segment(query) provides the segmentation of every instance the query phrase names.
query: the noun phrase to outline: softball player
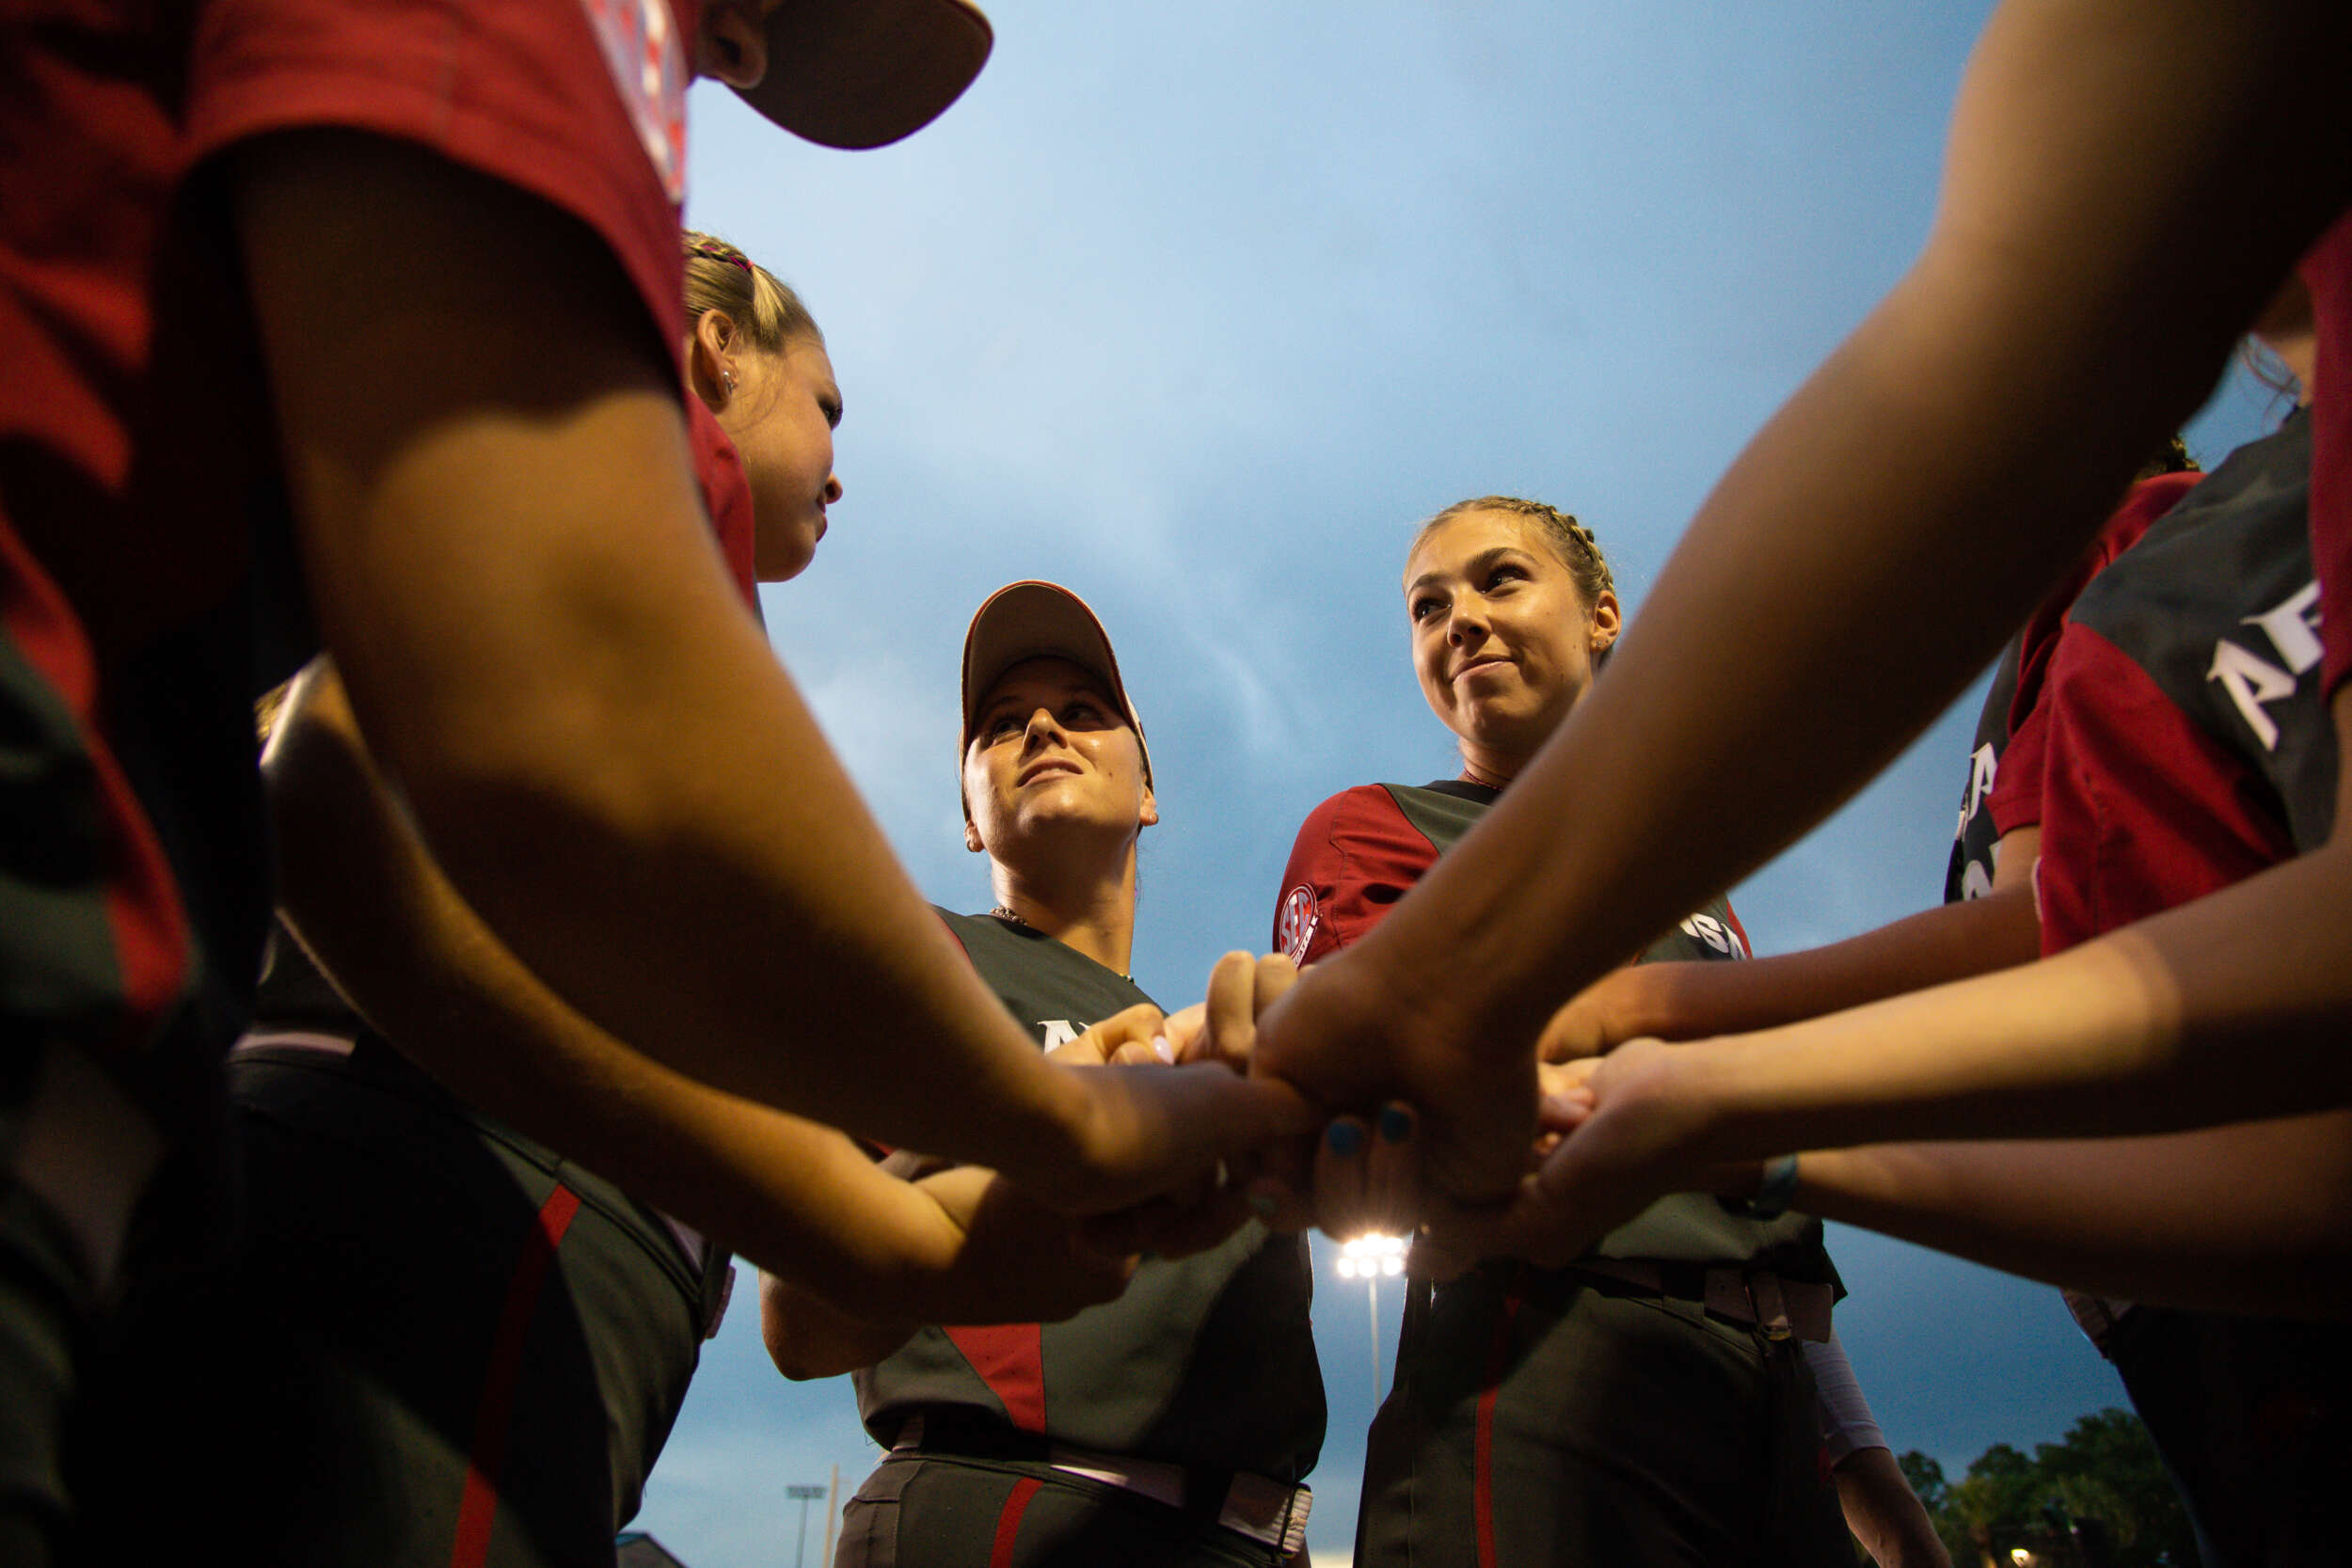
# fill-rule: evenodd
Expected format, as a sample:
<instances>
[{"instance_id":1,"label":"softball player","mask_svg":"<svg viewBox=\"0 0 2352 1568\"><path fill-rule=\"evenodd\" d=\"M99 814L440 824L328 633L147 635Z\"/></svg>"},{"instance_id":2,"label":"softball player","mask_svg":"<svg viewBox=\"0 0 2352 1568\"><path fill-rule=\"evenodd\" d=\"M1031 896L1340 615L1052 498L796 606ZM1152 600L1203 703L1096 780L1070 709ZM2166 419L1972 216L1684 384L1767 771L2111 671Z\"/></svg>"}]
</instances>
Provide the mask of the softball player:
<instances>
[{"instance_id":1,"label":"softball player","mask_svg":"<svg viewBox=\"0 0 2352 1568\"><path fill-rule=\"evenodd\" d=\"M849 1504L835 1568L920 1568L986 1560L995 1564L1242 1565L1289 1562L1302 1548L1309 1499L1303 1481L1323 1442L1325 1403L1310 1319L1311 1280L1305 1242L1249 1222L1206 1252L1142 1262L1122 1296L1059 1323L979 1326L884 1326L853 1355L875 1362L855 1372L861 1418L889 1455ZM1144 736L1102 626L1077 597L1050 583L1021 582L992 594L973 619L963 656L962 785L968 847L990 857L997 905L988 914L941 914L983 981L1042 1048L1061 1048L1082 1030L1150 1000L1129 975L1138 833L1159 818ZM818 1370L800 1293L771 1285L765 1296L771 1346L787 1372Z\"/></svg>"},{"instance_id":2,"label":"softball player","mask_svg":"<svg viewBox=\"0 0 2352 1568\"><path fill-rule=\"evenodd\" d=\"M1836 1283L1816 1220L1772 1206L1737 1213L1709 1196L1664 1198L1565 1270L1493 1260L1409 1299L1393 1390L1373 1426L1357 1543L1359 1563L1839 1563L1851 1560L1802 1343L1827 1341ZM1304 966L1341 951L1367 933L1492 804L1589 686L1619 626L1608 567L1589 531L1555 508L1491 496L1448 508L1424 527L1406 562L1406 598L1422 693L1460 743L1464 777L1425 786L1365 785L1331 798L1308 817L1290 860L1276 922L1276 944ZM1746 958L1747 938L1727 904L1713 899L1636 960Z\"/></svg>"}]
</instances>

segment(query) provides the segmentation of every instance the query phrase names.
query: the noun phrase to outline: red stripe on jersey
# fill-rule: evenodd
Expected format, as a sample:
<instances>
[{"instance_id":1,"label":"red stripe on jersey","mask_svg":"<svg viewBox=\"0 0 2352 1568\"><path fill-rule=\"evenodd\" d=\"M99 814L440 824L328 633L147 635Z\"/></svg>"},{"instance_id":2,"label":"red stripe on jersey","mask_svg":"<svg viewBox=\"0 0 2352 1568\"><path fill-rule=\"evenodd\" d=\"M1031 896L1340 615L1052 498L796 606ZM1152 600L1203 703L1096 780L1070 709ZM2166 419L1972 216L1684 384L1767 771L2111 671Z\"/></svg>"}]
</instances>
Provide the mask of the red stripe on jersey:
<instances>
[{"instance_id":1,"label":"red stripe on jersey","mask_svg":"<svg viewBox=\"0 0 2352 1568\"><path fill-rule=\"evenodd\" d=\"M462 1492L452 1560L453 1568L475 1568L485 1561L496 1516L497 1492L529 1327L548 1272L580 1202L576 1194L559 1183L545 1202L517 1256L478 1402L469 1469Z\"/></svg>"},{"instance_id":2,"label":"red stripe on jersey","mask_svg":"<svg viewBox=\"0 0 2352 1568\"><path fill-rule=\"evenodd\" d=\"M1042 1362L1042 1324L1026 1323L947 1328L942 1330L1004 1405L1008 1419L1018 1430L1042 1434L1047 1428Z\"/></svg>"},{"instance_id":3,"label":"red stripe on jersey","mask_svg":"<svg viewBox=\"0 0 2352 1568\"><path fill-rule=\"evenodd\" d=\"M0 515L0 629L56 691L70 712L92 767L99 800L109 829L110 849L103 897L124 1010L119 1044L134 1049L188 985L192 955L185 914L167 859L143 809L94 724L97 689L95 659L82 627L63 595L15 532Z\"/></svg>"},{"instance_id":4,"label":"red stripe on jersey","mask_svg":"<svg viewBox=\"0 0 2352 1568\"><path fill-rule=\"evenodd\" d=\"M1499 1386L1507 1364L1512 1327L1522 1300L1527 1265L1518 1264L1499 1310L1492 1338L1486 1374L1476 1404L1474 1448L1474 1514L1478 1568L1496 1568L1497 1559L1493 1514L1493 1425Z\"/></svg>"},{"instance_id":5,"label":"red stripe on jersey","mask_svg":"<svg viewBox=\"0 0 2352 1568\"><path fill-rule=\"evenodd\" d=\"M1041 1486L1041 1481L1033 1477L1024 1477L1014 1485L1002 1511L993 1540L989 1568L1010 1568L1014 1560L1020 1523L1027 1506Z\"/></svg>"},{"instance_id":6,"label":"red stripe on jersey","mask_svg":"<svg viewBox=\"0 0 2352 1568\"><path fill-rule=\"evenodd\" d=\"M1753 945L1735 910L1726 898L1724 904L1724 920L1737 938L1740 951L1738 957L1754 958Z\"/></svg>"}]
</instances>

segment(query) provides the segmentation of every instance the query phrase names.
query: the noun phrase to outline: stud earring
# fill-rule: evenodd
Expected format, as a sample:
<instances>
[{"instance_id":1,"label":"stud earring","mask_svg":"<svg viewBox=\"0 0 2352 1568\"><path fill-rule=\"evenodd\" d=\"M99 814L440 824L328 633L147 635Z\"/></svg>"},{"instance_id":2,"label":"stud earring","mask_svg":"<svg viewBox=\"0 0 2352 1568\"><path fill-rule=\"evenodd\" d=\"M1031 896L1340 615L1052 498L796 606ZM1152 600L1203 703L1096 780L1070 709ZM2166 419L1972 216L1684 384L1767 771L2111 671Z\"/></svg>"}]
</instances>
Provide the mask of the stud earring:
<instances>
[{"instance_id":1,"label":"stud earring","mask_svg":"<svg viewBox=\"0 0 2352 1568\"><path fill-rule=\"evenodd\" d=\"M722 375L723 389L727 395L731 396L735 390L736 381L732 369L723 369Z\"/></svg>"}]
</instances>

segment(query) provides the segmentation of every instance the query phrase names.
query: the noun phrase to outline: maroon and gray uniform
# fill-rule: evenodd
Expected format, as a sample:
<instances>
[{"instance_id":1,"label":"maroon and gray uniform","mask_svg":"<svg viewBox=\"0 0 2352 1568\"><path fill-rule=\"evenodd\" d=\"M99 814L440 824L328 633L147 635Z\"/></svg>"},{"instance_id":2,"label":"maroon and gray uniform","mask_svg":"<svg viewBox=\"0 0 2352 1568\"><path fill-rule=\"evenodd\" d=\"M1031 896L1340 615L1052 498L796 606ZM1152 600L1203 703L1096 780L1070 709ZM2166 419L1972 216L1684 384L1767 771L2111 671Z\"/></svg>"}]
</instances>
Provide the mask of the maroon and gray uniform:
<instances>
[{"instance_id":1,"label":"maroon and gray uniform","mask_svg":"<svg viewBox=\"0 0 2352 1568\"><path fill-rule=\"evenodd\" d=\"M136 1486L138 1507L105 1510L89 1534L124 1558L156 1556L152 1531L211 1509L239 1520L240 1549L248 1561L382 1568L529 1568L600 1559L635 1511L733 1277L724 1253L542 1145L465 1105L369 1027L281 925L273 933L248 1033L228 1064L229 1137L244 1196L233 1250L213 1266L187 1274L156 1311L127 1314L114 1367L97 1390L138 1406L150 1386L173 1386L202 1417L208 1443L193 1453L170 1423L131 1422L110 1472ZM756 613L750 492L737 451L700 401L689 398L690 434L705 505L745 601Z\"/></svg>"},{"instance_id":2,"label":"maroon and gray uniform","mask_svg":"<svg viewBox=\"0 0 2352 1568\"><path fill-rule=\"evenodd\" d=\"M2041 804L2040 890L2044 953L2054 953L2222 888L2325 841L2332 826L2338 756L2320 682L2319 585L2312 571L2307 507L2313 419L2300 411L2274 436L2241 448L2079 595L2057 641L2043 706L2049 739ZM2340 1329L2115 1304L2104 1342L2185 1496L2212 1568L2331 1560L2340 1538L2342 1497L2352 1478L2352 1353Z\"/></svg>"},{"instance_id":3,"label":"maroon and gray uniform","mask_svg":"<svg viewBox=\"0 0 2352 1568\"><path fill-rule=\"evenodd\" d=\"M8 783L0 853L0 1144L11 1140L39 1049L66 1041L103 1065L162 1127L200 1146L217 1102L219 1057L244 1022L270 905L249 702L290 668L278 630L253 613L287 547L276 442L221 169L252 138L321 128L397 138L573 216L604 245L601 263L642 302L643 342L675 360L682 271L677 225L684 91L700 0L212 0L159 5L119 0L11 0L0 20L0 746ZM40 1561L71 1538L77 1488L64 1474L59 1432L84 1401L96 1304L47 1208L13 1183L0 1194L0 1558ZM164 1203L207 1210L177 1170L159 1181L131 1272L144 1280ZM210 1533L203 1518L174 1520L183 1537ZM79 1447L102 1469L103 1441Z\"/></svg>"},{"instance_id":4,"label":"maroon and gray uniform","mask_svg":"<svg viewBox=\"0 0 2352 1568\"><path fill-rule=\"evenodd\" d=\"M1497 1260L1408 1301L1393 1390L1372 1427L1357 1544L1359 1565L1429 1563L1848 1563L1851 1551L1823 1451L1813 1382L1775 1298L1800 1332L1825 1338L1836 1282L1816 1219L1792 1213L1769 1222L1745 1218L1710 1196L1678 1195L1661 1200L1564 1270ZM1302 827L1284 880L1274 943L1302 964L1337 951L1372 928L1499 796L1486 785L1448 781L1424 787L1365 785L1327 800ZM1745 958L1747 939L1727 904L1716 899L1646 951L1640 960Z\"/></svg>"},{"instance_id":5,"label":"maroon and gray uniform","mask_svg":"<svg viewBox=\"0 0 2352 1568\"><path fill-rule=\"evenodd\" d=\"M1997 664L1974 739L1944 892L1946 903L1985 895L1993 888L1994 849L2004 834L2040 825L2049 721L2042 701L2051 661L2069 610L2084 586L2130 547L2203 476L2194 470L2155 475L2135 483L2074 569L2044 600ZM2083 1331L2104 1353L2114 1319L2130 1305L2067 1289L2060 1296Z\"/></svg>"},{"instance_id":6,"label":"maroon and gray uniform","mask_svg":"<svg viewBox=\"0 0 2352 1568\"><path fill-rule=\"evenodd\" d=\"M2135 483L2075 568L2048 594L2020 635L2010 642L1997 664L1973 742L1944 893L1946 903L1984 895L1993 886L1994 850L2003 833L2037 824L2046 736L2038 715L2049 664L2066 611L2083 587L2133 544L2203 476L2192 470L2157 474Z\"/></svg>"},{"instance_id":7,"label":"maroon and gray uniform","mask_svg":"<svg viewBox=\"0 0 2352 1568\"><path fill-rule=\"evenodd\" d=\"M1276 1561L1271 1545L1215 1523L1231 1499L1278 1499L1305 1478L1321 1448L1327 1412L1310 1318L1311 1281L1304 1240L1273 1235L1254 1220L1216 1248L1187 1259L1143 1263L1122 1296L1058 1323L923 1328L897 1354L854 1375L861 1417L875 1440L895 1449L849 1505L836 1568L939 1563L1204 1563ZM942 913L977 969L1022 1024L1048 1048L1149 997L1132 981L1044 934L1002 918ZM1183 1487L1181 1506L1093 1477L1121 1468Z\"/></svg>"},{"instance_id":8,"label":"maroon and gray uniform","mask_svg":"<svg viewBox=\"0 0 2352 1568\"><path fill-rule=\"evenodd\" d=\"M731 1278L724 1254L544 1146L469 1108L366 1025L280 927L259 990L256 1024L228 1064L231 1138L245 1194L236 1250L174 1291L167 1317L138 1320L118 1362L131 1402L142 1378L170 1377L204 1413L204 1444L191 1452L181 1427L140 1427L119 1443L140 1507L92 1530L121 1557L151 1558L188 1508L214 1509L237 1519L242 1560L378 1568L543 1568L610 1560L613 1534L633 1516Z\"/></svg>"}]
</instances>

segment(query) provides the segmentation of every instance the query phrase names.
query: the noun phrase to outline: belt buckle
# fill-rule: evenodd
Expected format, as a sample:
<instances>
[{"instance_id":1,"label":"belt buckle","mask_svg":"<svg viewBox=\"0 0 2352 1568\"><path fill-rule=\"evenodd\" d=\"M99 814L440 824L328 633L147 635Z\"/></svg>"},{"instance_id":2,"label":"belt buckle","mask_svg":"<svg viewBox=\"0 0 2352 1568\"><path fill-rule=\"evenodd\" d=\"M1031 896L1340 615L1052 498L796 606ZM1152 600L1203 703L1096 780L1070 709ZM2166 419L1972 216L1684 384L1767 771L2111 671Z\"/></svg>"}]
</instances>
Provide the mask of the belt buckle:
<instances>
[{"instance_id":1,"label":"belt buckle","mask_svg":"<svg viewBox=\"0 0 2352 1568\"><path fill-rule=\"evenodd\" d=\"M1743 1276L1743 1283L1757 1323L1768 1340L1776 1343L1790 1338L1794 1331L1778 1276L1769 1273L1757 1273Z\"/></svg>"}]
</instances>

